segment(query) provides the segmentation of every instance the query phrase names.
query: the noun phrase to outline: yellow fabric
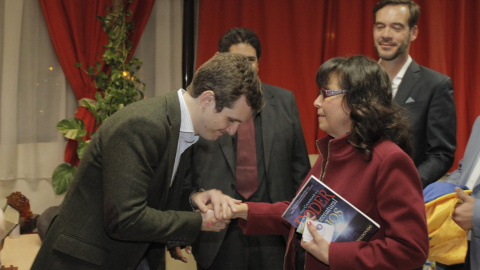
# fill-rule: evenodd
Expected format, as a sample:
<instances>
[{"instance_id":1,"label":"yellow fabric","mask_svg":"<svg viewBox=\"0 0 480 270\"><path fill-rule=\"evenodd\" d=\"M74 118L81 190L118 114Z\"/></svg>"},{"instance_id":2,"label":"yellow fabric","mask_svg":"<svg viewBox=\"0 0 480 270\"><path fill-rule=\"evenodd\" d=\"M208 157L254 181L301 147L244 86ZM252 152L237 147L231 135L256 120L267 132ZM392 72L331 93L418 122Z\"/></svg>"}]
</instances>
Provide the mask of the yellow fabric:
<instances>
[{"instance_id":1,"label":"yellow fabric","mask_svg":"<svg viewBox=\"0 0 480 270\"><path fill-rule=\"evenodd\" d=\"M428 260L439 262L448 265L456 264L464 262L468 247L467 238L467 232L457 225L451 218L456 205L461 202L456 193L450 193L436 199L425 204L427 217L427 223L430 241L430 247ZM464 190L465 193L470 194L472 190Z\"/></svg>"}]
</instances>

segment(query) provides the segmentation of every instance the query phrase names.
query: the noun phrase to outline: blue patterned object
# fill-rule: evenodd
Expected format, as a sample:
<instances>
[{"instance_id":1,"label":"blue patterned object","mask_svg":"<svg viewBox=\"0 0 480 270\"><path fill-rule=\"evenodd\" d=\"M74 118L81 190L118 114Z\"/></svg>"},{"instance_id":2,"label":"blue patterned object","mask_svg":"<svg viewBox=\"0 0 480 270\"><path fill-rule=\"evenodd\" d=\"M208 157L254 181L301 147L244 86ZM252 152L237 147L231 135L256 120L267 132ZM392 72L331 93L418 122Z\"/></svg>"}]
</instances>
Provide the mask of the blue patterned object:
<instances>
[{"instance_id":1,"label":"blue patterned object","mask_svg":"<svg viewBox=\"0 0 480 270\"><path fill-rule=\"evenodd\" d=\"M463 189L464 190L468 190L468 187L464 185L456 185L452 183L446 182L434 182L426 187L423 191L424 199L425 203L427 203L435 199L445 195L448 194L455 192L455 187L459 187Z\"/></svg>"}]
</instances>

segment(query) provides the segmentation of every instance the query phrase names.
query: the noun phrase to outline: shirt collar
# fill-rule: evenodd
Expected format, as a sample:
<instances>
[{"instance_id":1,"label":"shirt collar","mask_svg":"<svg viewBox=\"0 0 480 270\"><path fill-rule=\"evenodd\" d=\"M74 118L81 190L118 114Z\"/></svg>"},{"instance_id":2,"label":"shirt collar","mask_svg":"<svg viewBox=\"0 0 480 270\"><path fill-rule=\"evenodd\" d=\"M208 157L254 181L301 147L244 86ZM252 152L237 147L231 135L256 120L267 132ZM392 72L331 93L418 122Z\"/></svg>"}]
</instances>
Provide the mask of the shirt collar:
<instances>
[{"instance_id":1,"label":"shirt collar","mask_svg":"<svg viewBox=\"0 0 480 270\"><path fill-rule=\"evenodd\" d=\"M411 63L412 61L412 59L410 55L409 54L407 60L404 64L401 69L395 77L395 79L400 79L400 81L402 80L406 72L406 71Z\"/></svg>"},{"instance_id":2,"label":"shirt collar","mask_svg":"<svg viewBox=\"0 0 480 270\"><path fill-rule=\"evenodd\" d=\"M194 134L194 129L192 120L187 106L184 98L183 95L186 91L183 89L179 89L177 92L179 100L181 112L181 119L180 132L183 133L182 137L188 142L193 143L197 141L199 136Z\"/></svg>"},{"instance_id":3,"label":"shirt collar","mask_svg":"<svg viewBox=\"0 0 480 270\"><path fill-rule=\"evenodd\" d=\"M413 61L410 55L409 54L407 60L404 64L400 70L397 74L392 80L391 82L392 84L392 95L393 99L395 97L398 90L399 85L400 85L405 74L409 66L412 62ZM381 60L380 58L378 62L381 63L382 59Z\"/></svg>"}]
</instances>

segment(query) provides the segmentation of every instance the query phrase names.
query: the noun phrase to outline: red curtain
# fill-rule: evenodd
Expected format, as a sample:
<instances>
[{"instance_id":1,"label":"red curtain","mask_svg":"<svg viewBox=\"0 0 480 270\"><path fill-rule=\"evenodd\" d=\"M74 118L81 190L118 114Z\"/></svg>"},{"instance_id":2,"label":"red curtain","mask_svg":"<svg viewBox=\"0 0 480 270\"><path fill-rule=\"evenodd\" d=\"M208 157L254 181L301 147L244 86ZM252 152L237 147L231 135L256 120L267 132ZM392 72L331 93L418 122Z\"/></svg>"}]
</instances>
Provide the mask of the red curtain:
<instances>
[{"instance_id":1,"label":"red curtain","mask_svg":"<svg viewBox=\"0 0 480 270\"><path fill-rule=\"evenodd\" d=\"M309 153L317 153L315 146L315 139L324 135L318 128L313 102L317 95L315 76L318 67L331 57L363 54L377 59L373 44L373 17L372 10L378 0L259 0L239 0L235 1L215 0L202 0L200 4L198 32L197 59L197 67L208 59L216 52L218 39L231 27L247 27L252 29L259 35L262 45L259 75L262 81L283 87L295 93ZM411 45L410 54L416 62L450 76L453 80L458 122L457 129L457 147L455 163L452 168L456 168L463 153L474 121L480 113L480 90L474 88L480 84L480 76L475 76L480 67L480 54L476 45L480 43L480 37L474 29L480 29L480 18L475 15L480 13L480 1L476 0L451 1L447 0L416 0L421 7L419 25L419 36Z\"/></svg>"},{"instance_id":2,"label":"red curtain","mask_svg":"<svg viewBox=\"0 0 480 270\"><path fill-rule=\"evenodd\" d=\"M108 36L102 29L101 23L97 16L106 16L106 6L112 7L112 0L106 0L86 1L82 0L39 0L41 5L53 45L58 59L63 71L75 94L77 100L84 98L94 99L96 90L90 77L80 69L74 66L77 63L82 63L82 67L95 66L95 62L101 60L103 52L103 47L107 42ZM146 24L155 0L137 0L129 4L127 8L133 12L133 19L135 30L131 38L133 45L132 56L134 52ZM83 120L90 135L94 128L94 119L91 113L85 108L80 106L77 111L75 117ZM70 140L67 145L65 152L65 161L75 165L79 162L76 152L77 141Z\"/></svg>"}]
</instances>

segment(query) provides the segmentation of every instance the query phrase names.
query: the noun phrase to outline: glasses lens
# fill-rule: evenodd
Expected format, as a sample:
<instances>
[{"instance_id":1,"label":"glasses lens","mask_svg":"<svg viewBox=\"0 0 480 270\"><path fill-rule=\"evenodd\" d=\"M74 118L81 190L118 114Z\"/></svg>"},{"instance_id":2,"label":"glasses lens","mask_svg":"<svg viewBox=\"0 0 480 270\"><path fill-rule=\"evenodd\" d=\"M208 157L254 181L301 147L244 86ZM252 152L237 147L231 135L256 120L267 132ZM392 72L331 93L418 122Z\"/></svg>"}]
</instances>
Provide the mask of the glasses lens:
<instances>
[{"instance_id":1,"label":"glasses lens","mask_svg":"<svg viewBox=\"0 0 480 270\"><path fill-rule=\"evenodd\" d=\"M348 91L344 90L332 90L321 88L319 90L319 95L322 95L323 98L327 98L328 97L337 95L346 93Z\"/></svg>"}]
</instances>

